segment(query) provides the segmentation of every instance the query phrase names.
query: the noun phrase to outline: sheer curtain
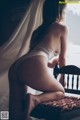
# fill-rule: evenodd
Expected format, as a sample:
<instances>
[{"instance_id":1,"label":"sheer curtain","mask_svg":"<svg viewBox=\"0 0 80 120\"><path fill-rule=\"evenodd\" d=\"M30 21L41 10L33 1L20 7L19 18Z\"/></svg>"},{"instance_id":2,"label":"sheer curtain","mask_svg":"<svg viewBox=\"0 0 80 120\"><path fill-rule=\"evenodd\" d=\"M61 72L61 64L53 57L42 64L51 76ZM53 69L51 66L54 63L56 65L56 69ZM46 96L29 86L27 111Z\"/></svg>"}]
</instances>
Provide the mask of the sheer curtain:
<instances>
[{"instance_id":1,"label":"sheer curtain","mask_svg":"<svg viewBox=\"0 0 80 120\"><path fill-rule=\"evenodd\" d=\"M8 95L9 91L8 82L8 71L11 64L17 59L21 56L28 52L29 48L29 45L32 33L42 22L42 12L43 4L45 0L31 0L31 1L27 9L26 10L25 14L23 18L17 27L17 28L13 33L9 39L4 45L0 47L0 111L8 109Z\"/></svg>"}]
</instances>

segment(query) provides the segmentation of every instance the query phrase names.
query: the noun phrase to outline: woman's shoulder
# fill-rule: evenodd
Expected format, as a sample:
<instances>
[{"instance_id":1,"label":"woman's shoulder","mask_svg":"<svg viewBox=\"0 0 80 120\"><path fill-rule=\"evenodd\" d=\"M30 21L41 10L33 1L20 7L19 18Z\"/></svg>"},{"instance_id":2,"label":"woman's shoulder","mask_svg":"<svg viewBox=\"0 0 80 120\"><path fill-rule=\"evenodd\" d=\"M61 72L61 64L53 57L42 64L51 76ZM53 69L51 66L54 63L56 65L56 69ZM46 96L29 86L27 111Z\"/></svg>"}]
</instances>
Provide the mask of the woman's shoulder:
<instances>
[{"instance_id":1,"label":"woman's shoulder","mask_svg":"<svg viewBox=\"0 0 80 120\"><path fill-rule=\"evenodd\" d=\"M67 26L64 24L60 22L56 22L52 24L53 29L54 27L63 29L67 29Z\"/></svg>"},{"instance_id":2,"label":"woman's shoulder","mask_svg":"<svg viewBox=\"0 0 80 120\"><path fill-rule=\"evenodd\" d=\"M53 31L57 31L55 30L62 32L60 31L64 32L67 32L68 31L68 27L65 25L61 23L56 22L52 24L51 29Z\"/></svg>"}]
</instances>

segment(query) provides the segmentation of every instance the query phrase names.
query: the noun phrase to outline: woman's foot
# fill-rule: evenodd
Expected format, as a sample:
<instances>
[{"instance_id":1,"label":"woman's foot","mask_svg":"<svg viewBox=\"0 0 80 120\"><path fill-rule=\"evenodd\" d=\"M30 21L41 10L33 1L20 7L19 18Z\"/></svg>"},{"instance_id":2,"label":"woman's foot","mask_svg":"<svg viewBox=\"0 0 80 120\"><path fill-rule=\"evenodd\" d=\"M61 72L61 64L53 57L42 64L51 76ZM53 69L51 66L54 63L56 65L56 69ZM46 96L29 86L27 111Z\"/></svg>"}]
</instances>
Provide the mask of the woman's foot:
<instances>
[{"instance_id":1,"label":"woman's foot","mask_svg":"<svg viewBox=\"0 0 80 120\"><path fill-rule=\"evenodd\" d=\"M38 103L39 105L39 103L36 96L31 94L27 94L25 100L25 117L26 115L25 120L29 120L29 118L31 111L35 108Z\"/></svg>"}]
</instances>

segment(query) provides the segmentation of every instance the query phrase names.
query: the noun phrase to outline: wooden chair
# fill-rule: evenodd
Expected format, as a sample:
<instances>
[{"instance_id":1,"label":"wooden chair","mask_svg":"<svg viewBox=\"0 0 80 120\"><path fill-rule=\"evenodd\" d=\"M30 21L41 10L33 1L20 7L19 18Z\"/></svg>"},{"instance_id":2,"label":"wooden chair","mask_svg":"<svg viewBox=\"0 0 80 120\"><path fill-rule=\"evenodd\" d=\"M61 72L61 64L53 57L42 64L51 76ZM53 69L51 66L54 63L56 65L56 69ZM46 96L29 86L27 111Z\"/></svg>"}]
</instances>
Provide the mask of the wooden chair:
<instances>
[{"instance_id":1,"label":"wooden chair","mask_svg":"<svg viewBox=\"0 0 80 120\"><path fill-rule=\"evenodd\" d=\"M77 120L80 120L80 97L65 96L64 98L59 100L46 102L44 103L40 103L42 104L37 105L31 113L31 116L42 119L42 118L48 120L76 120L77 117ZM59 74L63 74L63 76L67 83L67 86L65 88L65 92L77 94L80 94L80 90L79 83L80 79L79 78L80 72L80 68L77 67L73 65L70 65L60 68L59 69L57 64L54 69L54 75L56 79L58 75ZM75 83L76 85L73 84Z\"/></svg>"}]
</instances>

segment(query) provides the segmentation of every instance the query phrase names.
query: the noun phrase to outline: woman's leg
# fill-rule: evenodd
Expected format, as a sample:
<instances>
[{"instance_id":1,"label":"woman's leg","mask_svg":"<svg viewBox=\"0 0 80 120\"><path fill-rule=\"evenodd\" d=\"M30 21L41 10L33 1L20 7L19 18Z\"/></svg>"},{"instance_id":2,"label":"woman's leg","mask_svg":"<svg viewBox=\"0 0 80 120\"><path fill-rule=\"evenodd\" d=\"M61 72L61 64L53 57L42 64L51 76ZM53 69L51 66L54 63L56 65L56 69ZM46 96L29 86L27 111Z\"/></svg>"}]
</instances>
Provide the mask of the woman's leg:
<instances>
[{"instance_id":1,"label":"woman's leg","mask_svg":"<svg viewBox=\"0 0 80 120\"><path fill-rule=\"evenodd\" d=\"M34 108L35 107L40 103L49 101L53 100L57 100L63 98L64 97L64 93L60 92L45 92L47 93L43 93L39 95L37 95L27 94L25 98L25 102L26 102L25 106L25 110L24 117L25 115L25 120L29 120L29 117L31 112Z\"/></svg>"},{"instance_id":2,"label":"woman's leg","mask_svg":"<svg viewBox=\"0 0 80 120\"><path fill-rule=\"evenodd\" d=\"M64 97L64 89L61 88L61 90L59 86L59 89L56 90L56 88L54 91L54 84L57 89L56 85L55 81L53 78L53 83L51 82L50 84L50 81L47 81L45 84L43 83L44 88L42 90L42 86L40 86L39 86L39 90L42 91L43 91L43 93L38 95L27 94L25 98L25 103L26 101L25 107L26 105L25 110L25 120L28 120L28 118L31 112L34 108L35 106L36 108L36 105L40 103L49 101L56 100L60 99ZM57 85L57 87L59 83L60 84L59 82ZM47 87L48 85L48 89ZM41 87L41 90L40 88Z\"/></svg>"},{"instance_id":3,"label":"woman's leg","mask_svg":"<svg viewBox=\"0 0 80 120\"><path fill-rule=\"evenodd\" d=\"M27 90L27 86L23 84L21 84L17 82L17 78L15 72L15 65L14 65L10 68L9 72L8 76L9 74L9 120L25 120L23 119L24 117L25 103L25 99Z\"/></svg>"},{"instance_id":4,"label":"woman's leg","mask_svg":"<svg viewBox=\"0 0 80 120\"><path fill-rule=\"evenodd\" d=\"M35 95L27 94L25 98L25 120L28 120L28 118L33 108L38 104L42 102L46 102L47 101L59 99L63 97L64 97L64 89L60 83L56 80L55 79L53 76L53 75L50 74L47 64L46 59L43 57L39 56L34 58L29 59L29 61L23 63L23 64L19 69L17 73L18 77L18 81L19 79L20 81L21 82L28 85L33 88L40 91L45 92L39 95Z\"/></svg>"}]
</instances>

